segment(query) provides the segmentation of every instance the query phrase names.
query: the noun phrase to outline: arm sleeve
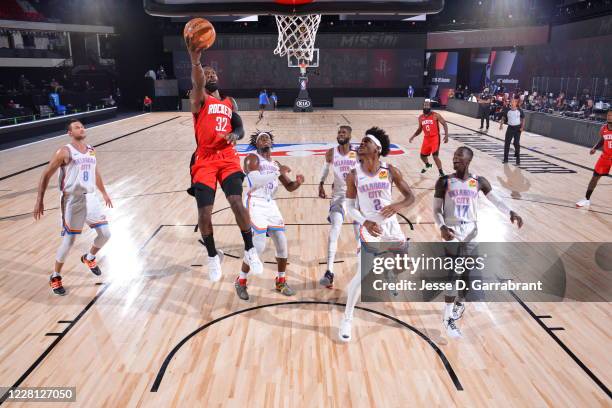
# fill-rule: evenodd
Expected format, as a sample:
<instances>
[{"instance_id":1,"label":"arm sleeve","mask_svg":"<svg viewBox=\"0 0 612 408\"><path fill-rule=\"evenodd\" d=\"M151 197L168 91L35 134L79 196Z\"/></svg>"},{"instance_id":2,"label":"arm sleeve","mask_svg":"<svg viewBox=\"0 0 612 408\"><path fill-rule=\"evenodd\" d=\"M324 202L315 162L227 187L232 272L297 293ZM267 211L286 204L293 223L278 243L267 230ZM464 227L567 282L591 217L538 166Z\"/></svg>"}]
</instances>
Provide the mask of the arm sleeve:
<instances>
[{"instance_id":1,"label":"arm sleeve","mask_svg":"<svg viewBox=\"0 0 612 408\"><path fill-rule=\"evenodd\" d=\"M276 172L277 173L261 174L259 170L255 170L247 173L247 179L249 183L249 188L254 188L262 186L277 179L280 173Z\"/></svg>"},{"instance_id":2,"label":"arm sleeve","mask_svg":"<svg viewBox=\"0 0 612 408\"><path fill-rule=\"evenodd\" d=\"M320 183L324 183L329 173L330 167L330 163L326 161L325 162L322 168L321 173L320 179Z\"/></svg>"},{"instance_id":3,"label":"arm sleeve","mask_svg":"<svg viewBox=\"0 0 612 408\"><path fill-rule=\"evenodd\" d=\"M440 228L445 225L445 221L443 215L443 206L444 200L441 198L434 197L433 204L433 208L434 222L437 227Z\"/></svg>"},{"instance_id":4,"label":"arm sleeve","mask_svg":"<svg viewBox=\"0 0 612 408\"><path fill-rule=\"evenodd\" d=\"M352 219L360 224L363 224L366 220L366 219L358 208L357 209L356 199L351 199L347 198L347 210L349 215Z\"/></svg>"},{"instance_id":5,"label":"arm sleeve","mask_svg":"<svg viewBox=\"0 0 612 408\"><path fill-rule=\"evenodd\" d=\"M499 210L503 213L506 214L510 215L511 209L511 208L507 206L504 200L500 197L493 191L492 190L487 194L484 196Z\"/></svg>"},{"instance_id":6,"label":"arm sleeve","mask_svg":"<svg viewBox=\"0 0 612 408\"><path fill-rule=\"evenodd\" d=\"M245 133L242 120L239 114L235 111L232 113L231 124L233 130L232 132L237 136L236 140L240 140L244 137Z\"/></svg>"}]
</instances>

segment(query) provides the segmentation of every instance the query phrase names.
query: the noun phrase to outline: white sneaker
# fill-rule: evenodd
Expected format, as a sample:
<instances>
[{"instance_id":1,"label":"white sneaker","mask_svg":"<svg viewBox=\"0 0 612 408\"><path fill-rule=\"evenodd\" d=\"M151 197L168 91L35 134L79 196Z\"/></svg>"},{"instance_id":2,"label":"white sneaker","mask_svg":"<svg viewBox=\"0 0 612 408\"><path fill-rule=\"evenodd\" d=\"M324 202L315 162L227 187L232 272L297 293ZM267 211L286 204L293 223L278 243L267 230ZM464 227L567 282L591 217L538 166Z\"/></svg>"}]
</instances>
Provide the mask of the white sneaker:
<instances>
[{"instance_id":1,"label":"white sneaker","mask_svg":"<svg viewBox=\"0 0 612 408\"><path fill-rule=\"evenodd\" d=\"M339 330L339 339L344 342L350 342L351 338L352 320L344 317L341 322Z\"/></svg>"},{"instance_id":2,"label":"white sneaker","mask_svg":"<svg viewBox=\"0 0 612 408\"><path fill-rule=\"evenodd\" d=\"M263 264L259 258L255 247L254 247L244 253L244 262L248 265L250 269L249 273L253 275L261 275L263 272Z\"/></svg>"},{"instance_id":3,"label":"white sneaker","mask_svg":"<svg viewBox=\"0 0 612 408\"><path fill-rule=\"evenodd\" d=\"M455 339L461 338L462 336L461 332L457 326L455 320L451 316L444 321L444 326L446 330L448 337Z\"/></svg>"},{"instance_id":4,"label":"white sneaker","mask_svg":"<svg viewBox=\"0 0 612 408\"><path fill-rule=\"evenodd\" d=\"M208 266L209 280L212 282L216 282L220 280L222 276L221 261L222 263L224 255L222 251L217 250L217 255L214 257L208 257Z\"/></svg>"},{"instance_id":5,"label":"white sneaker","mask_svg":"<svg viewBox=\"0 0 612 408\"><path fill-rule=\"evenodd\" d=\"M576 208L590 207L590 200L584 199L582 199L576 203Z\"/></svg>"},{"instance_id":6,"label":"white sneaker","mask_svg":"<svg viewBox=\"0 0 612 408\"><path fill-rule=\"evenodd\" d=\"M465 303L456 303L453 305L452 316L452 317L455 321L460 319L462 316L465 309Z\"/></svg>"}]
</instances>

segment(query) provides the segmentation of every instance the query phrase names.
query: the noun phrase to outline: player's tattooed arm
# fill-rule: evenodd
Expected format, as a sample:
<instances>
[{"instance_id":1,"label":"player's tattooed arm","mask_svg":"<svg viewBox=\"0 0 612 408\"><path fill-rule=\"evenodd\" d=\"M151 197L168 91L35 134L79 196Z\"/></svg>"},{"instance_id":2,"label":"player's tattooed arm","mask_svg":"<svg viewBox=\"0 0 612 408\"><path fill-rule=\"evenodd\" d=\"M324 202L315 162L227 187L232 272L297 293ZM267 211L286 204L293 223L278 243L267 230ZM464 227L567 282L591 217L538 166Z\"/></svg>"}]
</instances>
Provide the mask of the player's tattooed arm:
<instances>
[{"instance_id":1,"label":"player's tattooed arm","mask_svg":"<svg viewBox=\"0 0 612 408\"><path fill-rule=\"evenodd\" d=\"M422 131L422 126L419 120L419 125L417 130L415 132L409 139L409 143L413 143L412 142Z\"/></svg>"},{"instance_id":2,"label":"player's tattooed arm","mask_svg":"<svg viewBox=\"0 0 612 408\"><path fill-rule=\"evenodd\" d=\"M395 167L389 164L389 171L391 175L391 179L403 196L402 200L392 203L387 206L382 208L380 212L386 218L390 217L398 212L402 209L407 207L411 205L415 202L415 197L407 182L403 178L403 174Z\"/></svg>"},{"instance_id":3,"label":"player's tattooed arm","mask_svg":"<svg viewBox=\"0 0 612 408\"><path fill-rule=\"evenodd\" d=\"M319 197L325 199L326 195L324 187L324 184L329 173L330 168L333 160L333 148L327 151L325 155L325 161L321 171L321 174L319 186Z\"/></svg>"},{"instance_id":4,"label":"player's tattooed arm","mask_svg":"<svg viewBox=\"0 0 612 408\"><path fill-rule=\"evenodd\" d=\"M296 180L292 181L287 175L292 170L288 166L282 165L277 162L279 166L280 172L279 180L287 190L287 191L291 192L296 190L303 184L304 180L304 176L300 174L296 175Z\"/></svg>"},{"instance_id":5,"label":"player's tattooed arm","mask_svg":"<svg viewBox=\"0 0 612 408\"><path fill-rule=\"evenodd\" d=\"M44 196L49 183L50 179L62 165L68 164L70 157L68 148L64 146L55 152L47 167L46 167L41 176L38 186L38 192L33 214L34 218L37 220L43 216L44 210Z\"/></svg>"},{"instance_id":6,"label":"player's tattooed arm","mask_svg":"<svg viewBox=\"0 0 612 408\"><path fill-rule=\"evenodd\" d=\"M479 176L478 181L479 188L484 194L487 199L500 211L505 214L509 214L511 223L517 223L518 228L521 228L523 225L523 220L521 216L520 216L506 205L505 201L494 192L489 182L485 177Z\"/></svg>"},{"instance_id":7,"label":"player's tattooed arm","mask_svg":"<svg viewBox=\"0 0 612 408\"><path fill-rule=\"evenodd\" d=\"M439 123L442 124L444 131L445 136L443 142L446 143L448 142L448 125L444 118L438 113L436 112L435 114L437 118Z\"/></svg>"},{"instance_id":8,"label":"player's tattooed arm","mask_svg":"<svg viewBox=\"0 0 612 408\"><path fill-rule=\"evenodd\" d=\"M96 185L98 189L101 193L105 202L105 203L109 208L113 208L113 205L109 195L108 194L105 188L104 182L103 182L100 171L98 166L96 166L95 174L96 178Z\"/></svg>"},{"instance_id":9,"label":"player's tattooed arm","mask_svg":"<svg viewBox=\"0 0 612 408\"><path fill-rule=\"evenodd\" d=\"M441 177L436 181L435 188L433 203L433 207L434 223L440 230L441 237L446 241L449 241L453 239L455 234L454 230L446 225L443 213L445 193L447 187L448 179L445 175L445 177Z\"/></svg>"},{"instance_id":10,"label":"player's tattooed arm","mask_svg":"<svg viewBox=\"0 0 612 408\"><path fill-rule=\"evenodd\" d=\"M206 93L204 87L206 82L204 72L201 62L201 56L202 52L191 50L188 45L188 51L192 65L191 75L192 85L192 89L190 94L191 108L192 113L198 113L206 99Z\"/></svg>"}]
</instances>

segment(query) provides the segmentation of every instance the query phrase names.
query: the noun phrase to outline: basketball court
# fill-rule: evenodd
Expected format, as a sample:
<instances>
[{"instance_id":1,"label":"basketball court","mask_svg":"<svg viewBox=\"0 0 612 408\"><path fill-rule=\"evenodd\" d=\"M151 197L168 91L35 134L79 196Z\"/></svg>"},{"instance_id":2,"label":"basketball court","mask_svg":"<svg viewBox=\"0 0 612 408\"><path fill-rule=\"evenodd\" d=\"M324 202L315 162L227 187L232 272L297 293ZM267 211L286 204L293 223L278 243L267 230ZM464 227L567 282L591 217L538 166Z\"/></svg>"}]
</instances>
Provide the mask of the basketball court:
<instances>
[{"instance_id":1,"label":"basketball court","mask_svg":"<svg viewBox=\"0 0 612 408\"><path fill-rule=\"evenodd\" d=\"M225 253L222 280L212 283L207 272L208 257L199 233L196 201L185 192L191 185L189 162L195 149L193 113L182 111L149 112L86 128L86 142L95 148L98 165L115 208L106 209L113 235L96 258L103 275L92 276L78 258L87 253L95 232L87 227L76 241L62 270L67 296L55 296L47 285L62 231L59 187L55 175L46 191L44 216L37 222L32 215L41 176L53 153L71 141L64 134L0 151L0 401L0 405L31 407L35 402L8 398L9 387L74 387L75 402L48 402L53 407L401 407L413 406L470 407L611 407L610 319L612 202L612 177L601 176L589 209L575 207L591 178L597 156L589 155L589 148L533 132L522 132L520 165L503 163L505 131L494 121L488 131L479 131L480 120L448 110L436 109L448 123L449 142L441 145L439 157L447 174L453 171L453 153L463 145L474 150L470 173L487 177L496 192L525 222L520 230L488 200L479 199L478 241L486 242L542 244L562 247L571 243L589 243L593 253L568 250L563 261L580 266L564 277L580 294L558 302L532 302L513 291L505 293L510 302L467 302L459 339L449 338L442 323L443 297L430 302L358 302L350 342L340 341L338 331L347 300L347 288L357 269L356 243L351 222L344 221L335 260L333 289L322 287L318 280L326 270L331 182L324 185L329 198L319 198L319 183L326 150L337 146L336 133L343 124L352 127L352 143L359 144L369 127L382 127L390 137L391 149L384 161L400 170L417 200L398 214L402 231L411 243L441 242L432 207L438 174L436 168L421 173L420 140L408 141L419 125L420 105L399 109L377 108L374 98L353 109L318 107L308 93L308 79L319 66L325 77L326 50L314 44L322 14L409 16L438 13L445 6L442 0L396 1L188 1L145 0L145 9L151 16L176 17L274 15L281 33L274 53L286 60L296 88L292 110L266 110L262 120L254 107L239 110L247 135L235 146L241 160L253 149L247 136L257 129L274 133L273 159L291 168L290 179L303 174L306 181L293 193L280 188L276 199L285 222L288 245L287 281L297 294L287 297L275 291L276 259L271 242L260 256L265 268L262 276L249 276L249 301L239 300L234 285L241 267L245 245L227 199L218 188L212 216L216 246ZM215 33L207 26L207 43L214 50ZM190 76L194 64L177 59ZM508 262L524 262L507 253Z\"/></svg>"},{"instance_id":2,"label":"basketball court","mask_svg":"<svg viewBox=\"0 0 612 408\"><path fill-rule=\"evenodd\" d=\"M320 111L307 116L290 112L272 112L265 123L276 132L276 143L303 144L302 152L278 159L306 177L305 184L294 193L280 193L278 202L286 221L289 246L288 278L298 293L290 299L273 292L274 254L269 248L264 255L265 274L250 281L251 301L245 303L236 298L232 282L239 267L240 237L224 198L218 195L213 218L219 247L227 253L222 281L211 285L203 266L205 253L197 242L194 204L184 191L190 182L186 165L192 152L193 136L190 114L150 113L89 129L88 142L97 147L100 164L116 208L109 210L114 234L99 262L105 273L98 279L85 271L74 256L65 265L68 296L54 297L43 282L57 246L51 232L59 231L58 210L50 203L43 219L35 223L30 213L41 167L65 139L59 138L1 152L0 217L3 290L1 383L22 386L76 386L79 406L398 406L414 405L507 406L605 406L609 404L609 357L605 346L610 340L608 303L469 303L461 341L447 341L440 324L441 303L362 303L356 313L355 340L349 345L337 341L337 327L345 297L344 289L354 272L355 246L346 223L339 243L335 290L322 289L317 282L324 266L328 200L317 198L318 173L323 157L309 150L310 143L333 142L338 124L351 124L355 133L382 122L402 152L387 159L402 170L417 195L417 203L404 213L403 231L414 241L434 241L439 238L430 214L434 174L419 174L418 146L406 143L419 112L387 111ZM512 205L526 220L519 234L496 209L486 203L481 212L482 240L535 242L606 241L612 218L612 207L602 199L610 194L610 179L602 181L599 203L587 211L575 210L574 203L590 174L588 150L528 133L524 145L530 155L571 173L534 173L512 166L503 166L495 156L476 150L472 171L486 175L507 199L514 194ZM473 129L475 121L446 111L451 139L442 149L441 158L447 167L460 137L475 136L501 147L497 129L484 136ZM595 288L609 285L605 276L584 276ZM75 254L85 251L91 231L76 243ZM246 127L253 127L258 113L243 112ZM58 202L55 185L49 191L48 203Z\"/></svg>"}]
</instances>

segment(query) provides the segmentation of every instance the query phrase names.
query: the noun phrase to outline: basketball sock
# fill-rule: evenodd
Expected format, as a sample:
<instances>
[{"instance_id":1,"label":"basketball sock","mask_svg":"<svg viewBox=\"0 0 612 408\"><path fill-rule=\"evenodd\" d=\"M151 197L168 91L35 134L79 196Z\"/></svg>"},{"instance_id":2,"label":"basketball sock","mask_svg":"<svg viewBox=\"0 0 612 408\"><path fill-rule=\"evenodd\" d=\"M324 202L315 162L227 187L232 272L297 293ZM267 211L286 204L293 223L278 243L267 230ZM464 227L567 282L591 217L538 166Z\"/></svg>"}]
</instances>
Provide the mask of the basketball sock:
<instances>
[{"instance_id":1,"label":"basketball sock","mask_svg":"<svg viewBox=\"0 0 612 408\"><path fill-rule=\"evenodd\" d=\"M238 279L240 286L246 286L247 282L248 272L241 271L239 275L239 279Z\"/></svg>"},{"instance_id":2,"label":"basketball sock","mask_svg":"<svg viewBox=\"0 0 612 408\"><path fill-rule=\"evenodd\" d=\"M281 283L285 282L286 271L278 271L278 273L277 282Z\"/></svg>"},{"instance_id":3,"label":"basketball sock","mask_svg":"<svg viewBox=\"0 0 612 408\"><path fill-rule=\"evenodd\" d=\"M335 259L337 248L338 239L341 231L342 221L342 215L339 213L334 211L329 216L332 225L329 233L328 242L327 270L333 273L333 267Z\"/></svg>"},{"instance_id":4,"label":"basketball sock","mask_svg":"<svg viewBox=\"0 0 612 408\"><path fill-rule=\"evenodd\" d=\"M254 247L253 242L253 235L251 230L250 229L246 231L241 231L242 236L245 246L245 250L247 251Z\"/></svg>"},{"instance_id":5,"label":"basketball sock","mask_svg":"<svg viewBox=\"0 0 612 408\"><path fill-rule=\"evenodd\" d=\"M454 303L445 303L444 316L444 320L447 320L450 316L451 318L452 314Z\"/></svg>"},{"instance_id":6,"label":"basketball sock","mask_svg":"<svg viewBox=\"0 0 612 408\"><path fill-rule=\"evenodd\" d=\"M61 275L57 272L55 271L51 274L51 278L58 277Z\"/></svg>"},{"instance_id":7,"label":"basketball sock","mask_svg":"<svg viewBox=\"0 0 612 408\"><path fill-rule=\"evenodd\" d=\"M201 237L203 241L207 251L209 257L214 257L217 255L217 251L215 245L214 238L212 234L209 235Z\"/></svg>"},{"instance_id":8,"label":"basketball sock","mask_svg":"<svg viewBox=\"0 0 612 408\"><path fill-rule=\"evenodd\" d=\"M590 198L594 190L592 189L588 189L586 193L586 199L589 200L590 200Z\"/></svg>"},{"instance_id":9,"label":"basketball sock","mask_svg":"<svg viewBox=\"0 0 612 408\"><path fill-rule=\"evenodd\" d=\"M86 255L86 259L89 261L91 261L95 259L95 255L91 254L91 252L88 252Z\"/></svg>"},{"instance_id":10,"label":"basketball sock","mask_svg":"<svg viewBox=\"0 0 612 408\"><path fill-rule=\"evenodd\" d=\"M357 257L357 268L355 274L349 283L347 290L347 300L344 315L345 319L352 320L355 306L359 299L361 295L361 282L362 278L361 273L361 256L358 252Z\"/></svg>"}]
</instances>

